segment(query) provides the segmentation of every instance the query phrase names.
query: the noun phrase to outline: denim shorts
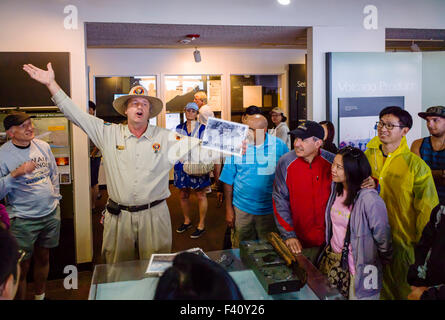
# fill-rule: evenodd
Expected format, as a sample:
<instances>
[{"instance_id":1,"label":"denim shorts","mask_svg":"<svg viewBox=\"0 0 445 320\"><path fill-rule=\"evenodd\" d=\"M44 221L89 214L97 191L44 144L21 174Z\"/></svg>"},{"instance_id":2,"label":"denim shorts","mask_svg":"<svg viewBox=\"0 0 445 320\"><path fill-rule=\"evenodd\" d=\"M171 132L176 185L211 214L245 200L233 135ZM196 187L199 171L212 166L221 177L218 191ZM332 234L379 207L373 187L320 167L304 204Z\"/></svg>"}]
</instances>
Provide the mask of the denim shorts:
<instances>
[{"instance_id":1,"label":"denim shorts","mask_svg":"<svg viewBox=\"0 0 445 320\"><path fill-rule=\"evenodd\" d=\"M10 231L16 238L20 249L24 250L26 253L24 260L29 259L32 255L34 249L34 245L45 248L53 248L58 246L59 242L61 220L60 215L60 207L59 205L48 215L37 219L13 218L11 220L11 224Z\"/></svg>"}]
</instances>

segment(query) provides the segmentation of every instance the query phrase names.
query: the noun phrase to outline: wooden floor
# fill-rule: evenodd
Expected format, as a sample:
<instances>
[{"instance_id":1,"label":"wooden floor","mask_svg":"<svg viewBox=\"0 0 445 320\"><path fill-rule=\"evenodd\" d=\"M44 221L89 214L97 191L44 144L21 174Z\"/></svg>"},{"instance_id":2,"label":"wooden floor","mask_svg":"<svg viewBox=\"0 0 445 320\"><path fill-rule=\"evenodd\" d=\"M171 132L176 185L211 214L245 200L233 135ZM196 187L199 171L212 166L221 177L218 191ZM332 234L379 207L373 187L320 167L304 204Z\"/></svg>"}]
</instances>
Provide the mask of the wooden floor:
<instances>
[{"instance_id":1,"label":"wooden floor","mask_svg":"<svg viewBox=\"0 0 445 320\"><path fill-rule=\"evenodd\" d=\"M195 211L192 217L193 228L179 235L175 230L183 222L183 218L179 202L179 192L174 186L170 185L170 190L172 194L167 201L170 212L172 224L172 252L176 252L195 247L200 247L205 251L222 250L224 235L226 229L225 218L225 212L223 207L218 207L215 192L208 194L208 211L206 221L206 231L200 239L191 239L190 235L194 230L199 220L198 207L195 194L191 194L191 204ZM93 270L79 272L78 277L78 290L66 290L63 285L63 279L50 280L47 284L46 297L51 300L79 300L88 299L88 296ZM97 207L93 212L92 216L93 230L93 264L103 264L100 254L101 249L103 228L100 222L101 212L105 205L107 198L106 190L101 190L102 198L95 203ZM28 284L27 298L32 299L34 294L33 287L33 283Z\"/></svg>"}]
</instances>

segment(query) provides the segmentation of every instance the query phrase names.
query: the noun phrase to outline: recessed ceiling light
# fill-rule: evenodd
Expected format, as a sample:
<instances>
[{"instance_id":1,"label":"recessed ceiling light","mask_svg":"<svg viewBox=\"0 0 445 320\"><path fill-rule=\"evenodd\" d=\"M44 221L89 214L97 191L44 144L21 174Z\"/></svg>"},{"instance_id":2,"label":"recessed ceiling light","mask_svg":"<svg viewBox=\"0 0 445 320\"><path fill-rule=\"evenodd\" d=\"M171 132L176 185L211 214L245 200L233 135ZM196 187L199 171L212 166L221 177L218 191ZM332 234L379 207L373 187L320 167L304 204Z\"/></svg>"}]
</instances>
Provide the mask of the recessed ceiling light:
<instances>
[{"instance_id":1,"label":"recessed ceiling light","mask_svg":"<svg viewBox=\"0 0 445 320\"><path fill-rule=\"evenodd\" d=\"M290 4L290 0L278 0L278 4L279 3L282 5L289 5Z\"/></svg>"}]
</instances>

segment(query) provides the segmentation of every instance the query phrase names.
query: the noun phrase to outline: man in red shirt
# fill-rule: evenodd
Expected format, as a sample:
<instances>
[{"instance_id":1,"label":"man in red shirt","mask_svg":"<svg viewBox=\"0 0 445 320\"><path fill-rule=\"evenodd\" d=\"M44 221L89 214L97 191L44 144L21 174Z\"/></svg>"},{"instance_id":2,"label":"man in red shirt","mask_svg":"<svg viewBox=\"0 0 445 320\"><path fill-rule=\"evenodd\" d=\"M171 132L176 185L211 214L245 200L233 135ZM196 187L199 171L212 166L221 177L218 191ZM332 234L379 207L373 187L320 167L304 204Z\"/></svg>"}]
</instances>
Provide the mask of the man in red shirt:
<instances>
[{"instance_id":1,"label":"man in red shirt","mask_svg":"<svg viewBox=\"0 0 445 320\"><path fill-rule=\"evenodd\" d=\"M281 157L277 165L273 191L274 215L277 226L286 244L294 254L302 252L314 264L325 240L325 212L331 186L331 165L335 155L327 151L320 149L323 143L324 131L321 125L313 121L304 121L297 128L289 133L295 136L294 149Z\"/></svg>"}]
</instances>

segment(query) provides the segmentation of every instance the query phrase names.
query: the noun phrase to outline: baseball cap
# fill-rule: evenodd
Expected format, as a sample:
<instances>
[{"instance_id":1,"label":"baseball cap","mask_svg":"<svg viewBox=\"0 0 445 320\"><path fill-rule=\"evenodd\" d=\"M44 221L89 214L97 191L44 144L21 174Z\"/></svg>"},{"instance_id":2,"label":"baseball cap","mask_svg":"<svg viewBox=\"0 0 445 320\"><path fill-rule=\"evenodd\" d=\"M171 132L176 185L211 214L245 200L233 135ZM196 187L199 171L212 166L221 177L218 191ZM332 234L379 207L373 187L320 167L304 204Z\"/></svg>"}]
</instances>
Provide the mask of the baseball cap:
<instances>
[{"instance_id":1,"label":"baseball cap","mask_svg":"<svg viewBox=\"0 0 445 320\"><path fill-rule=\"evenodd\" d=\"M270 111L270 115L272 115L272 113L276 113L281 114L282 118L282 122L284 122L288 119L287 118L284 113L285 112L278 107L276 107L274 108Z\"/></svg>"},{"instance_id":2,"label":"baseball cap","mask_svg":"<svg viewBox=\"0 0 445 320\"><path fill-rule=\"evenodd\" d=\"M298 138L305 139L311 137L315 137L320 139L323 140L324 136L324 130L322 126L316 122L308 120L304 121L302 121L298 126L297 128L288 133Z\"/></svg>"},{"instance_id":3,"label":"baseball cap","mask_svg":"<svg viewBox=\"0 0 445 320\"><path fill-rule=\"evenodd\" d=\"M270 114L275 113L281 114L284 115L284 111L277 107L273 108L270 112Z\"/></svg>"},{"instance_id":4,"label":"baseball cap","mask_svg":"<svg viewBox=\"0 0 445 320\"><path fill-rule=\"evenodd\" d=\"M444 117L445 119L445 107L443 106L432 106L427 109L426 112L422 112L418 113L419 116L424 119L429 116L435 116Z\"/></svg>"},{"instance_id":5,"label":"baseball cap","mask_svg":"<svg viewBox=\"0 0 445 320\"><path fill-rule=\"evenodd\" d=\"M29 115L23 112L16 111L12 111L7 117L6 116L3 122L5 130L8 130L13 126L21 125L22 123L31 118L34 118L34 116Z\"/></svg>"},{"instance_id":6,"label":"baseball cap","mask_svg":"<svg viewBox=\"0 0 445 320\"><path fill-rule=\"evenodd\" d=\"M198 111L199 111L199 108L197 104L193 102L191 102L187 104L185 108L186 109L192 109Z\"/></svg>"}]
</instances>

